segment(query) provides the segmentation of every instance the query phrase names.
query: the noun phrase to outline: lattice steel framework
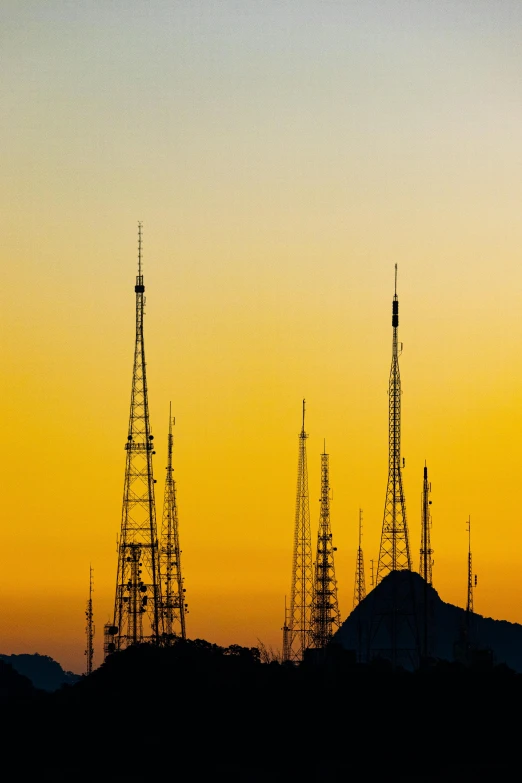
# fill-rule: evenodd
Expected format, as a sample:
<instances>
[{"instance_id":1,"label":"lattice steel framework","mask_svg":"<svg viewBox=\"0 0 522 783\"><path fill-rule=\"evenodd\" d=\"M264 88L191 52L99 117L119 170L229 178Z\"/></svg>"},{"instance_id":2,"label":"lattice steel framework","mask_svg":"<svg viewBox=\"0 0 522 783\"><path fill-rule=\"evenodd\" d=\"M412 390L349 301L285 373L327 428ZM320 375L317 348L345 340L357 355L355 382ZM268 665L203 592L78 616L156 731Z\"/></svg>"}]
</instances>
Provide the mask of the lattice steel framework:
<instances>
[{"instance_id":1,"label":"lattice steel framework","mask_svg":"<svg viewBox=\"0 0 522 783\"><path fill-rule=\"evenodd\" d=\"M473 582L472 563L471 540L471 521L469 516L468 518L467 524L468 538L468 583L467 598L466 611L469 618L473 613Z\"/></svg>"},{"instance_id":2,"label":"lattice steel framework","mask_svg":"<svg viewBox=\"0 0 522 783\"><path fill-rule=\"evenodd\" d=\"M283 631L283 660L298 661L302 659L305 651L311 644L311 609L313 593L313 572L307 464L306 445L307 435L304 428L305 418L305 400L303 400L302 417L302 429L299 435L298 472L293 552L291 589L289 610Z\"/></svg>"},{"instance_id":3,"label":"lattice steel framework","mask_svg":"<svg viewBox=\"0 0 522 783\"><path fill-rule=\"evenodd\" d=\"M135 286L136 302L136 331L129 425L126 445L126 464L122 512L121 531L118 548L118 561L113 626L106 628L106 652L120 650L132 644L147 642L159 643L163 635L163 624L160 573L152 457L154 453L153 438L150 425L144 339L145 288L142 270L142 227L140 222L138 229L138 273Z\"/></svg>"},{"instance_id":4,"label":"lattice steel framework","mask_svg":"<svg viewBox=\"0 0 522 783\"><path fill-rule=\"evenodd\" d=\"M431 490L431 485L428 480L428 470L426 464L424 468L423 487L421 505L421 537L420 560L420 574L428 585L432 585L433 550L431 547L431 527L432 521L430 511L430 503L429 497Z\"/></svg>"},{"instance_id":5,"label":"lattice steel framework","mask_svg":"<svg viewBox=\"0 0 522 783\"><path fill-rule=\"evenodd\" d=\"M331 529L330 510L329 456L324 449L321 458L321 485L320 514L314 575L312 609L312 645L318 649L326 647L341 623L338 601L337 581L335 577L334 554L337 548L333 547Z\"/></svg>"},{"instance_id":6,"label":"lattice steel framework","mask_svg":"<svg viewBox=\"0 0 522 783\"><path fill-rule=\"evenodd\" d=\"M411 569L411 562L401 464L401 385L399 367L399 344L398 339L399 305L397 293L397 265L395 265L395 291L392 306L392 325L393 329L392 350L392 359L389 383L389 470L378 564L376 580L377 585L388 573L396 570Z\"/></svg>"},{"instance_id":7,"label":"lattice steel framework","mask_svg":"<svg viewBox=\"0 0 522 783\"><path fill-rule=\"evenodd\" d=\"M354 591L353 606L354 610L366 596L366 586L365 579L364 562L362 544L362 518L363 514L362 509L359 509L359 541L356 562L356 569Z\"/></svg>"},{"instance_id":8,"label":"lattice steel framework","mask_svg":"<svg viewBox=\"0 0 522 783\"><path fill-rule=\"evenodd\" d=\"M188 611L188 607L185 603L185 591L182 574L178 516L176 493L176 485L173 475L173 425L175 421L172 417L170 408L169 415L168 448L168 461L166 473L160 552L160 567L163 583L163 615L165 640L168 643L177 637L186 638L186 623L185 616Z\"/></svg>"},{"instance_id":9,"label":"lattice steel framework","mask_svg":"<svg viewBox=\"0 0 522 783\"><path fill-rule=\"evenodd\" d=\"M94 645L95 627L93 617L93 601L92 597L94 584L93 581L93 570L91 565L90 567L89 590L89 596L85 613L86 619L86 648L85 652L86 658L86 674L90 674L93 670L94 650Z\"/></svg>"}]
</instances>

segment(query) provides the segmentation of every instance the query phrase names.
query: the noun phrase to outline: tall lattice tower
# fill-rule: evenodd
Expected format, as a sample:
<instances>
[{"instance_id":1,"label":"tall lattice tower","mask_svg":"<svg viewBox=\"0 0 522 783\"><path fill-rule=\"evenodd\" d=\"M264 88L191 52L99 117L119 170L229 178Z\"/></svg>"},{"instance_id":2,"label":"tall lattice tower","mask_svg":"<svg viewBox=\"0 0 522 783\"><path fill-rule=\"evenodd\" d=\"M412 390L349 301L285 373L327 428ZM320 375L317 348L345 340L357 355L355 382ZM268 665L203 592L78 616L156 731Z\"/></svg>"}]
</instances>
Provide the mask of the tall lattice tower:
<instances>
[{"instance_id":1,"label":"tall lattice tower","mask_svg":"<svg viewBox=\"0 0 522 783\"><path fill-rule=\"evenodd\" d=\"M305 400L303 400L302 415L302 427L299 437L298 471L294 535L290 604L283 631L283 660L298 661L302 659L304 652L311 644L311 609L313 593L313 570L309 503L306 446L307 435L305 431Z\"/></svg>"},{"instance_id":2,"label":"tall lattice tower","mask_svg":"<svg viewBox=\"0 0 522 783\"><path fill-rule=\"evenodd\" d=\"M359 541L356 562L356 570L354 590L353 606L354 610L366 596L366 589L362 543L362 520L363 514L362 509L359 509Z\"/></svg>"},{"instance_id":3,"label":"tall lattice tower","mask_svg":"<svg viewBox=\"0 0 522 783\"><path fill-rule=\"evenodd\" d=\"M431 526L432 522L431 518L430 509L431 501L428 499L431 491L431 485L428 479L428 470L425 464L424 469L423 485L421 505L421 537L420 560L420 574L428 585L432 585L433 550L431 547Z\"/></svg>"},{"instance_id":4,"label":"tall lattice tower","mask_svg":"<svg viewBox=\"0 0 522 783\"><path fill-rule=\"evenodd\" d=\"M326 647L341 623L338 601L337 584L335 576L334 553L337 548L333 547L330 514L329 456L326 452L325 447L321 457L321 484L320 515L317 544L317 550L314 574L311 627L312 646L320 649Z\"/></svg>"},{"instance_id":5,"label":"tall lattice tower","mask_svg":"<svg viewBox=\"0 0 522 783\"><path fill-rule=\"evenodd\" d=\"M377 585L389 573L396 570L412 569L411 562L402 475L401 454L401 386L399 366L399 344L398 340L399 304L397 293L397 265L395 265L395 290L392 306L392 326L393 330L392 347L392 359L389 383L389 470L378 564L376 580Z\"/></svg>"},{"instance_id":6,"label":"tall lattice tower","mask_svg":"<svg viewBox=\"0 0 522 783\"><path fill-rule=\"evenodd\" d=\"M85 615L86 617L86 648L85 652L86 658L86 674L90 674L93 670L94 650L94 645L95 627L93 617L93 601L92 597L94 584L93 581L93 570L91 565L90 567L89 590L89 597L87 603Z\"/></svg>"},{"instance_id":7,"label":"tall lattice tower","mask_svg":"<svg viewBox=\"0 0 522 783\"><path fill-rule=\"evenodd\" d=\"M185 602L185 590L183 586L177 505L176 496L176 486L173 474L173 426L175 422L169 409L168 449L161 538L160 553L160 567L163 583L163 615L165 639L168 643L176 637L186 638L185 615L189 609Z\"/></svg>"},{"instance_id":8,"label":"tall lattice tower","mask_svg":"<svg viewBox=\"0 0 522 783\"><path fill-rule=\"evenodd\" d=\"M471 521L469 516L467 521L468 543L468 580L467 599L466 610L468 621L468 625L471 621L471 617L473 613L473 589L474 585L473 581L472 564L471 539ZM476 582L476 575L475 577L475 584Z\"/></svg>"},{"instance_id":9,"label":"tall lattice tower","mask_svg":"<svg viewBox=\"0 0 522 783\"><path fill-rule=\"evenodd\" d=\"M389 382L389 468L380 547L376 578L377 587L386 576L390 577L384 590L379 591L377 603L373 603L371 626L368 641L368 655L388 658L394 667L398 665L417 667L420 653L414 590L402 474L403 461L401 457L401 387L399 367L399 343L398 339L399 307L397 292L397 265L395 265L395 288L392 306L392 359Z\"/></svg>"},{"instance_id":10,"label":"tall lattice tower","mask_svg":"<svg viewBox=\"0 0 522 783\"><path fill-rule=\"evenodd\" d=\"M159 643L163 635L163 624L158 539L157 534L152 456L154 452L153 437L150 427L144 339L145 288L142 270L142 226L140 222L138 229L138 273L135 286L136 302L136 326L134 359L128 436L125 445L126 459L121 528L118 550L118 562L113 625L105 628L105 651L111 652L125 648L132 644L147 642Z\"/></svg>"}]
</instances>

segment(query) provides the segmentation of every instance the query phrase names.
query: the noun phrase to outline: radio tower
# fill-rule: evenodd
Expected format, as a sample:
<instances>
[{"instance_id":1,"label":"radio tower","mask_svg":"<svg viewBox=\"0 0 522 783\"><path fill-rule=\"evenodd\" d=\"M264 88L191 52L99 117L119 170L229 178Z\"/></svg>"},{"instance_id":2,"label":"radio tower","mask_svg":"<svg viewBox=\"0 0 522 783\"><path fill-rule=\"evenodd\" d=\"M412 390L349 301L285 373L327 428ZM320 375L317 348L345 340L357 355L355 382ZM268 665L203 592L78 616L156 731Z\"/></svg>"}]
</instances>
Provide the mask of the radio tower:
<instances>
[{"instance_id":1,"label":"radio tower","mask_svg":"<svg viewBox=\"0 0 522 783\"><path fill-rule=\"evenodd\" d=\"M163 580L163 609L164 631L167 642L172 641L176 636L186 640L185 615L188 608L184 601L184 592L181 565L177 506L175 481L173 477L172 455L173 449L173 425L175 421L172 417L170 407L169 414L168 453L163 512L161 545L160 554L160 567Z\"/></svg>"},{"instance_id":2,"label":"radio tower","mask_svg":"<svg viewBox=\"0 0 522 783\"><path fill-rule=\"evenodd\" d=\"M421 533L420 566L420 574L428 585L432 585L432 569L433 561L432 557L433 553L430 536L431 532L431 516L429 507L432 503L429 499L429 495L431 491L431 485L428 481L428 470L425 464L424 472L421 513L422 528Z\"/></svg>"},{"instance_id":3,"label":"radio tower","mask_svg":"<svg viewBox=\"0 0 522 783\"><path fill-rule=\"evenodd\" d=\"M138 223L138 273L135 286L136 302L136 331L129 425L126 445L126 461L121 528L118 550L118 562L113 625L105 628L105 648L107 652L124 649L130 645L143 642L159 643L163 633L163 626L158 544L156 521L152 457L154 453L153 436L150 428L143 325L145 304L145 289L142 268L142 224Z\"/></svg>"},{"instance_id":4,"label":"radio tower","mask_svg":"<svg viewBox=\"0 0 522 783\"><path fill-rule=\"evenodd\" d=\"M376 655L390 659L393 669L398 664L416 667L418 663L419 647L414 588L411 578L411 562L402 475L403 459L401 464L401 387L399 367L399 344L398 339L399 305L397 293L397 265L395 265L395 289L392 306L392 359L389 382L389 470L380 547L376 578L377 587L386 575L391 578L385 591L380 592L378 602L372 610L371 630L369 640L369 657Z\"/></svg>"},{"instance_id":5,"label":"radio tower","mask_svg":"<svg viewBox=\"0 0 522 783\"><path fill-rule=\"evenodd\" d=\"M303 400L302 417L302 429L299 435L298 473L296 503L290 605L283 632L283 660L299 661L303 658L304 652L311 645L311 611L313 587L312 553L307 470L306 443L307 435L304 428L305 416L305 400Z\"/></svg>"},{"instance_id":6,"label":"radio tower","mask_svg":"<svg viewBox=\"0 0 522 783\"><path fill-rule=\"evenodd\" d=\"M471 541L471 521L469 516L467 521L468 541L468 580L467 603L466 608L468 628L469 628L471 621L471 617L473 613L473 583L472 564ZM475 584L476 582L476 576L475 578Z\"/></svg>"},{"instance_id":7,"label":"radio tower","mask_svg":"<svg viewBox=\"0 0 522 783\"><path fill-rule=\"evenodd\" d=\"M336 630L340 627L341 621L338 603L337 584L335 576L334 557L335 548L332 543L330 516L329 456L325 452L325 445L321 458L321 481L320 518L317 543L317 552L314 577L312 609L312 643L315 648L321 649L327 646Z\"/></svg>"},{"instance_id":8,"label":"radio tower","mask_svg":"<svg viewBox=\"0 0 522 783\"><path fill-rule=\"evenodd\" d=\"M86 658L86 674L90 675L93 669L94 649L94 642L95 628L93 620L93 603L92 599L93 587L93 570L91 565L90 567L89 594L85 615L86 615L86 632L87 644L85 652Z\"/></svg>"},{"instance_id":9,"label":"radio tower","mask_svg":"<svg viewBox=\"0 0 522 783\"><path fill-rule=\"evenodd\" d=\"M392 359L389 383L389 469L382 531L376 581L377 585L390 572L398 570L411 569L411 562L402 475L401 456L401 387L399 365L399 346L398 339L399 305L397 293L397 263L395 269L395 291L392 306L392 325L393 329L392 350Z\"/></svg>"},{"instance_id":10,"label":"radio tower","mask_svg":"<svg viewBox=\"0 0 522 783\"><path fill-rule=\"evenodd\" d=\"M354 591L353 608L355 609L366 596L366 592L364 564L362 545L362 509L359 509L359 544L357 553L355 583Z\"/></svg>"}]
</instances>

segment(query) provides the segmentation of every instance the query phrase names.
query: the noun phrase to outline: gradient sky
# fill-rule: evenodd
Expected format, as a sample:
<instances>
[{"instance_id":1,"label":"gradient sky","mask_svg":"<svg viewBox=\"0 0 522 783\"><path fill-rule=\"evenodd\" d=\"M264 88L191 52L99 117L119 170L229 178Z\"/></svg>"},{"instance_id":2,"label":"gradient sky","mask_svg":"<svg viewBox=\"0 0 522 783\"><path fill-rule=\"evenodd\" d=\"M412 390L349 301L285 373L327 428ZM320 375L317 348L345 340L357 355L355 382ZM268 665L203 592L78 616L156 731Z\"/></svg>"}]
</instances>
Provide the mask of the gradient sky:
<instances>
[{"instance_id":1,"label":"gradient sky","mask_svg":"<svg viewBox=\"0 0 522 783\"><path fill-rule=\"evenodd\" d=\"M133 354L137 220L144 222L144 266L147 295L146 339L151 418L156 440L157 509L161 518L169 399L176 417L174 456L190 635L221 643L280 645L284 597L289 592L301 399L306 396L311 509L315 537L319 514L319 457L325 437L331 465L332 521L342 616L352 608L359 506L363 508L365 568L377 557L387 477L387 403L394 263L398 263L401 314L404 478L412 551L418 568L422 468L426 458L433 487L434 584L443 599L463 606L466 596L466 519L471 513L477 612L522 623L522 547L520 489L522 422L522 222L522 4L513 1L339 0L92 2L5 0L0 7L2 188L0 192L3 274L1 310L3 345L2 554L0 572L0 652L45 652L78 672L84 668L84 613L90 562L95 567L96 664L101 662L102 629L112 612Z\"/></svg>"}]
</instances>

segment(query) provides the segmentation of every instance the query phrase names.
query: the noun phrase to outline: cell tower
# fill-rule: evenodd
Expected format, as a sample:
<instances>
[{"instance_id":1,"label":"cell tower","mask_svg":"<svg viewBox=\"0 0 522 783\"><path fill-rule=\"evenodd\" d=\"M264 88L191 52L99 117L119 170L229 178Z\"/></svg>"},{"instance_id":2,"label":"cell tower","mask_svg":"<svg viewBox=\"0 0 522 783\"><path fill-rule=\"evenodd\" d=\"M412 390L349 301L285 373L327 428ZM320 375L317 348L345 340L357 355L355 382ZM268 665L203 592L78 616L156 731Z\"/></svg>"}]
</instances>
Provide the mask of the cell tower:
<instances>
[{"instance_id":1,"label":"cell tower","mask_svg":"<svg viewBox=\"0 0 522 783\"><path fill-rule=\"evenodd\" d=\"M471 536L471 521L469 515L466 525L467 525L468 539L468 583L467 598L466 611L468 620L467 621L469 626L471 621L471 617L473 613L473 590L474 586L472 568ZM475 585L477 578L475 575Z\"/></svg>"},{"instance_id":2,"label":"cell tower","mask_svg":"<svg viewBox=\"0 0 522 783\"><path fill-rule=\"evenodd\" d=\"M389 383L389 469L382 531L376 581L377 585L389 573L396 570L411 569L411 562L402 475L401 454L401 386L399 366L399 344L398 339L399 305L397 293L397 263L395 269L395 290L392 306L392 325L393 329L392 350L392 359Z\"/></svg>"},{"instance_id":3,"label":"cell tower","mask_svg":"<svg viewBox=\"0 0 522 783\"><path fill-rule=\"evenodd\" d=\"M168 451L163 512L160 557L160 566L163 582L163 614L165 638L167 643L177 636L186 639L185 615L189 608L185 603L181 563L181 553L179 539L179 531L175 481L173 477L173 464L172 460L173 444L173 426L176 420L172 418L170 407L169 414Z\"/></svg>"},{"instance_id":4,"label":"cell tower","mask_svg":"<svg viewBox=\"0 0 522 783\"><path fill-rule=\"evenodd\" d=\"M144 339L145 288L142 270L142 223L138 225L138 273L135 286L136 302L136 326L134 359L128 436L125 444L126 460L121 528L118 550L118 561L113 626L105 627L105 650L110 653L136 643L147 642L159 643L163 635L163 625L158 541L157 534L152 456L155 454L149 419L149 412Z\"/></svg>"},{"instance_id":5,"label":"cell tower","mask_svg":"<svg viewBox=\"0 0 522 783\"><path fill-rule=\"evenodd\" d=\"M420 560L420 574L428 585L432 585L433 550L431 547L431 537L430 539L432 521L429 507L431 503L429 496L431 492L431 484L428 480L428 470L425 464L424 469L423 486L421 506L421 537Z\"/></svg>"},{"instance_id":6,"label":"cell tower","mask_svg":"<svg viewBox=\"0 0 522 783\"><path fill-rule=\"evenodd\" d=\"M359 542L356 563L356 569L353 604L354 610L366 596L366 590L363 553L362 546L362 520L363 514L362 509L359 509Z\"/></svg>"},{"instance_id":7,"label":"cell tower","mask_svg":"<svg viewBox=\"0 0 522 783\"><path fill-rule=\"evenodd\" d=\"M290 605L283 632L283 660L299 661L303 658L304 652L311 644L311 609L313 593L313 571L309 503L306 446L307 435L304 428L305 416L305 400L303 400L302 417L302 427L299 437L298 472L295 520Z\"/></svg>"},{"instance_id":8,"label":"cell tower","mask_svg":"<svg viewBox=\"0 0 522 783\"><path fill-rule=\"evenodd\" d=\"M389 468L379 556L375 581L377 586L386 577L390 577L386 589L379 593L378 603L373 605L368 654L370 658L376 656L388 658L394 668L398 664L416 668L419 656L419 644L414 587L412 580L411 561L402 474L404 462L401 458L401 387L399 367L399 344L398 340L399 306L397 291L397 265L395 265L395 289L392 306L392 359L389 382Z\"/></svg>"},{"instance_id":9,"label":"cell tower","mask_svg":"<svg viewBox=\"0 0 522 783\"><path fill-rule=\"evenodd\" d=\"M325 449L321 455L321 483L320 516L317 544L317 551L314 575L312 609L312 645L318 649L325 648L328 644L341 623L338 601L337 584L335 576L334 557L335 548L332 543L330 513L329 457Z\"/></svg>"},{"instance_id":10,"label":"cell tower","mask_svg":"<svg viewBox=\"0 0 522 783\"><path fill-rule=\"evenodd\" d=\"M93 589L93 570L91 565L90 567L89 594L85 615L86 615L86 637L87 641L85 653L86 657L86 674L90 675L93 669L94 651L94 646L95 626L93 620L93 603L92 599Z\"/></svg>"}]
</instances>

